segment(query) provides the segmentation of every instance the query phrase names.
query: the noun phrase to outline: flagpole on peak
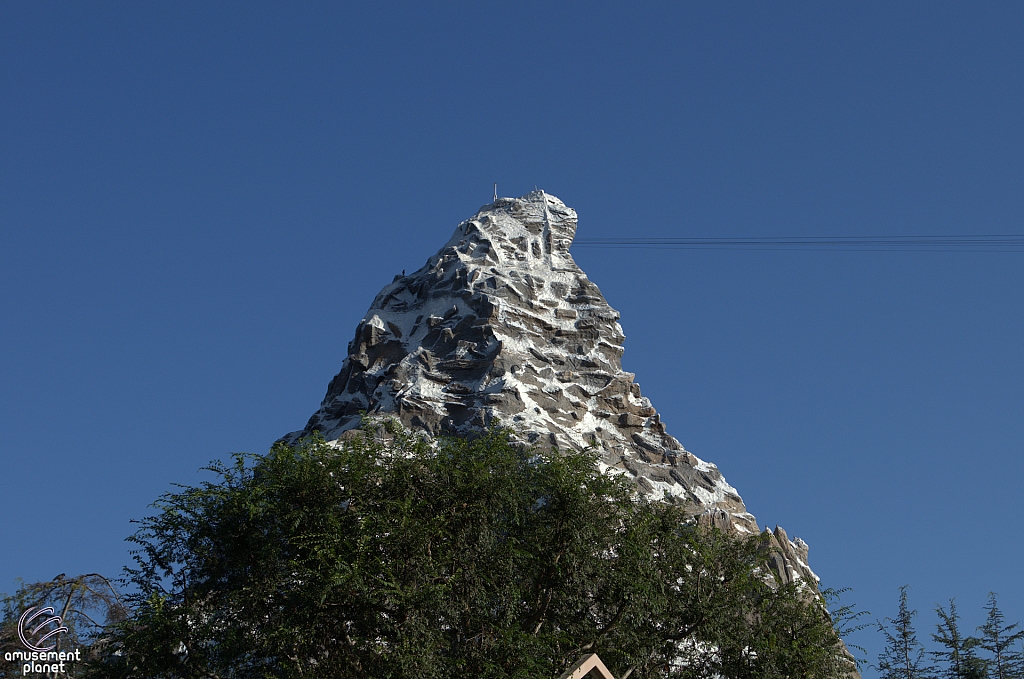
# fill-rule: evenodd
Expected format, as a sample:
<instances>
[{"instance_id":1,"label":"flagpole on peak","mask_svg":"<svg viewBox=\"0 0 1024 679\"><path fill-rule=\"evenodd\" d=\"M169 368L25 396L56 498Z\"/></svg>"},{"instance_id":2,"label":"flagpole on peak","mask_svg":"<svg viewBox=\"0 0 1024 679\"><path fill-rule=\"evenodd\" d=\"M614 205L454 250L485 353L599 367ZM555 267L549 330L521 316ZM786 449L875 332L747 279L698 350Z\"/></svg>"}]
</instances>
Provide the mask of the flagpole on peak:
<instances>
[{"instance_id":1,"label":"flagpole on peak","mask_svg":"<svg viewBox=\"0 0 1024 679\"><path fill-rule=\"evenodd\" d=\"M497 192L497 184L495 181L494 186L494 194L493 198L496 203L498 197Z\"/></svg>"}]
</instances>

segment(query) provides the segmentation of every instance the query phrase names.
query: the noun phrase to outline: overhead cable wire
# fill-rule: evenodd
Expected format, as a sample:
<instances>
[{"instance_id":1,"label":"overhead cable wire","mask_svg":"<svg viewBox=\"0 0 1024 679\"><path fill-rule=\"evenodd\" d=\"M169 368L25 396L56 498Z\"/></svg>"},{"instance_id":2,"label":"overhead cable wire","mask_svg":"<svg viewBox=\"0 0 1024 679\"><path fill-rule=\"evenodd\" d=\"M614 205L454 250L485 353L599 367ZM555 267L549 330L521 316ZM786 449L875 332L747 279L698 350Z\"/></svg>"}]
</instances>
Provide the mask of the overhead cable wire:
<instances>
[{"instance_id":1,"label":"overhead cable wire","mask_svg":"<svg viewBox=\"0 0 1024 679\"><path fill-rule=\"evenodd\" d=\"M838 250L865 251L928 251L969 252L1024 252L1024 235L974 235L970 236L876 236L830 237L760 237L738 238L583 238L574 240L575 247L625 248L769 250Z\"/></svg>"}]
</instances>

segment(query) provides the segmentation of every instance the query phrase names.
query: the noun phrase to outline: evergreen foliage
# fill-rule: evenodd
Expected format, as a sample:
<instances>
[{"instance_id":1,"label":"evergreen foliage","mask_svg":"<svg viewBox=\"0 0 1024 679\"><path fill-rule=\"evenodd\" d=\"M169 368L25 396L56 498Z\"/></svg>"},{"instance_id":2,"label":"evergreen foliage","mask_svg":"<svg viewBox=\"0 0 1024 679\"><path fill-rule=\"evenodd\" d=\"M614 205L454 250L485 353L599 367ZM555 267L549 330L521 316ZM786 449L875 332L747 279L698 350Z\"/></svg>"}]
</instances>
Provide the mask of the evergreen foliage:
<instances>
[{"instance_id":1,"label":"evergreen foliage","mask_svg":"<svg viewBox=\"0 0 1024 679\"><path fill-rule=\"evenodd\" d=\"M935 679L936 668L925 664L925 649L917 639L912 618L917 614L917 610L910 610L907 603L907 586L901 586L899 612L895 619L885 618L877 624L886 641L885 648L878 658L877 669L883 679Z\"/></svg>"},{"instance_id":2,"label":"evergreen foliage","mask_svg":"<svg viewBox=\"0 0 1024 679\"><path fill-rule=\"evenodd\" d=\"M773 582L767 566L769 534L739 540L688 521L683 507L640 500L620 478L600 472L592 454L522 452L499 430L473 441L450 439L429 444L396 431L381 430L334 445L313 438L293 447L277 444L267 456L236 456L231 464L212 464L217 480L164 495L133 537L136 565L128 574L133 588L131 617L107 630L102 659L92 665L91 676L157 679L269 677L452 678L457 677L554 678L584 653L597 652L617 677L840 677L853 667L816 589Z\"/></svg>"},{"instance_id":3,"label":"evergreen foliage","mask_svg":"<svg viewBox=\"0 0 1024 679\"><path fill-rule=\"evenodd\" d=\"M887 618L877 626L885 637L886 645L876 667L884 679L906 679L911 677L949 679L1024 679L1024 630L1020 630L1018 624L1007 624L994 593L990 593L984 609L987 613L985 623L976 629L981 635L964 637L960 629L960 617L954 601L950 600L948 610L941 606L936 607L938 622L932 640L939 645L939 650L927 652L942 666L938 668L924 664L924 648L917 640L912 621L917 611L910 610L907 604L907 586L900 587L899 613L895 619Z\"/></svg>"},{"instance_id":4,"label":"evergreen foliage","mask_svg":"<svg viewBox=\"0 0 1024 679\"><path fill-rule=\"evenodd\" d=\"M990 679L1021 679L1024 675L1024 654L1019 650L1014 649L1024 637L1024 630L1017 630L1018 623L1007 625L1003 614L998 607L996 594L990 591L986 608L987 613L986 622L977 629L982 634L976 644L990 654L988 666Z\"/></svg>"},{"instance_id":5,"label":"evergreen foliage","mask_svg":"<svg viewBox=\"0 0 1024 679\"><path fill-rule=\"evenodd\" d=\"M939 676L943 679L985 679L988 675L986 662L977 656L975 650L979 644L979 639L972 637L962 637L959 628L959 619L954 600L950 600L948 612L941 606L937 606L935 610L939 620L936 626L936 633L932 635L932 640L941 645L942 650L929 652L932 657L945 665Z\"/></svg>"}]
</instances>

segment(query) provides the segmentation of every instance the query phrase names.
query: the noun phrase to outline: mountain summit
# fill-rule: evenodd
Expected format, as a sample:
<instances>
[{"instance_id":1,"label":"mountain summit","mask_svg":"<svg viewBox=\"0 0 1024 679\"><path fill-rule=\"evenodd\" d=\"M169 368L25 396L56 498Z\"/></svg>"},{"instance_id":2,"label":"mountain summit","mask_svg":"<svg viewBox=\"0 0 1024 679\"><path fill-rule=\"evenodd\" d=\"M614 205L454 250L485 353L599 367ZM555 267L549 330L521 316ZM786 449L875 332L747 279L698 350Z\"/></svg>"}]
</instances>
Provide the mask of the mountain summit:
<instances>
[{"instance_id":1,"label":"mountain summit","mask_svg":"<svg viewBox=\"0 0 1024 679\"><path fill-rule=\"evenodd\" d=\"M577 212L541 190L518 198L500 198L457 227L451 239L414 274L398 276L378 294L357 329L340 372L330 383L321 406L303 430L287 435L287 442L319 430L327 440L336 440L359 426L362 414L395 416L406 428L431 434L468 434L498 422L512 429L524 443L555 448L598 448L602 467L614 468L634 478L640 492L660 500L684 503L707 522L742 533L757 532L757 522L715 465L693 456L670 433L632 374L621 369L624 335L615 312L568 252L577 230ZM779 548L791 573L806 570L806 545L801 541L790 542L781 529L775 530Z\"/></svg>"}]
</instances>

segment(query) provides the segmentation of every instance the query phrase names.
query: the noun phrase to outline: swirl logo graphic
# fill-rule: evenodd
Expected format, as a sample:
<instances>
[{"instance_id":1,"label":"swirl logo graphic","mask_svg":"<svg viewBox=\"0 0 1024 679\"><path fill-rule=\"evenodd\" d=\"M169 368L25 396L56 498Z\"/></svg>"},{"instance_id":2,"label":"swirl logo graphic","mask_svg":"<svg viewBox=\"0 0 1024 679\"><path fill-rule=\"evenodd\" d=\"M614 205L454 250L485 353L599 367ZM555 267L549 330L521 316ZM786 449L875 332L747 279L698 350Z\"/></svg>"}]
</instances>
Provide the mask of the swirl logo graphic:
<instances>
[{"instance_id":1,"label":"swirl logo graphic","mask_svg":"<svg viewBox=\"0 0 1024 679\"><path fill-rule=\"evenodd\" d=\"M57 635L68 631L67 627L63 626L61 617L54 615L55 611L52 607L41 608L31 607L24 612L19 620L18 629L19 638L27 649L40 652L50 651L56 647L56 641L50 646L42 645ZM43 619L36 624L41 617Z\"/></svg>"}]
</instances>

